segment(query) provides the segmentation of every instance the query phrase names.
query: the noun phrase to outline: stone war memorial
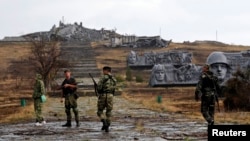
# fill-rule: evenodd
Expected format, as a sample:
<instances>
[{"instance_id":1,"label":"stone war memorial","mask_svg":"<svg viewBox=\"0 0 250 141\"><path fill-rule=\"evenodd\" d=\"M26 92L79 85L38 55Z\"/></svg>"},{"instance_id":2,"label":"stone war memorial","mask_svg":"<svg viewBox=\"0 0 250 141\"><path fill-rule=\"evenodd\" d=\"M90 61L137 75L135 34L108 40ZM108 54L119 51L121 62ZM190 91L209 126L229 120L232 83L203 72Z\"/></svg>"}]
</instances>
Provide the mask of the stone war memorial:
<instances>
[{"instance_id":1,"label":"stone war memorial","mask_svg":"<svg viewBox=\"0 0 250 141\"><path fill-rule=\"evenodd\" d=\"M127 61L128 61L128 67L132 68L148 69L152 69L151 76L150 75L149 85L153 87L160 86L182 85L196 85L198 81L200 72L201 72L201 66L198 66L194 64L192 64L192 53L184 51L172 51L162 52L156 53L152 51L151 52L147 52L142 55L138 55L135 51L130 51Z\"/></svg>"},{"instance_id":2,"label":"stone war memorial","mask_svg":"<svg viewBox=\"0 0 250 141\"><path fill-rule=\"evenodd\" d=\"M142 55L140 55L136 52L132 50L131 50L127 58L127 66L131 68L141 68L139 69L147 68L151 68L156 64L172 64L176 66L180 66L190 64L192 61L192 54L188 52L182 51L172 51L156 53L152 51L151 52L147 52Z\"/></svg>"},{"instance_id":3,"label":"stone war memorial","mask_svg":"<svg viewBox=\"0 0 250 141\"><path fill-rule=\"evenodd\" d=\"M216 51L211 53L207 58L207 59L206 63L210 65L211 66L211 70L218 78L221 85L223 86L226 84L227 80L231 78L233 73L237 71L237 69L243 70L243 71L250 68L250 52L248 49L247 51L235 52L229 53L231 52L222 52Z\"/></svg>"},{"instance_id":4,"label":"stone war memorial","mask_svg":"<svg viewBox=\"0 0 250 141\"><path fill-rule=\"evenodd\" d=\"M153 87L173 86L177 85L186 86L192 85L195 86L198 82L201 71L201 67L191 63L192 61L192 54L185 52L181 52L175 53L171 52L159 53L151 54L151 58L150 63L153 65L149 82L149 85ZM245 70L250 68L250 52L248 49L247 51L235 52L222 52L218 51L212 52L208 55L206 62L203 63L211 65L210 70L218 77L220 85L223 86L226 84L227 80L231 78L233 73L237 71L237 69ZM150 65L145 62L149 59L141 57L144 59L144 65ZM136 63L132 64L136 66Z\"/></svg>"},{"instance_id":5,"label":"stone war memorial","mask_svg":"<svg viewBox=\"0 0 250 141\"><path fill-rule=\"evenodd\" d=\"M183 53L181 56L181 53L176 53L174 58L170 57L167 61L166 57L161 57L163 53L158 54L154 54L157 56L155 60L155 64L153 65L149 82L150 86L154 87L159 86L166 86L181 85L185 86L192 85L196 85L199 79L201 71L201 67L191 63L192 57L191 53ZM224 52L216 51L209 54L205 63L210 65L210 69L218 78L221 86L225 86L227 81L227 80L231 78L233 73L237 72L237 69L243 70L250 69L250 52L248 49L247 51L235 52Z\"/></svg>"}]
</instances>

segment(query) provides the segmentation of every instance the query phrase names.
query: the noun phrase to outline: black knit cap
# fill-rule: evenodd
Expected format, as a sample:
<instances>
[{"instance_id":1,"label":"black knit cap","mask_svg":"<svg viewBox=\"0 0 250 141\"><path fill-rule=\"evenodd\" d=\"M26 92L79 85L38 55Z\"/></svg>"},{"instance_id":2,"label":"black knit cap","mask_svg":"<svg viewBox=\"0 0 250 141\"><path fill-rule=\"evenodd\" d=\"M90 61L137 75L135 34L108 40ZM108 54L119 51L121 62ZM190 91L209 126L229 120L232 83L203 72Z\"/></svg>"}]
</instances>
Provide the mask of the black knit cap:
<instances>
[{"instance_id":1,"label":"black knit cap","mask_svg":"<svg viewBox=\"0 0 250 141\"><path fill-rule=\"evenodd\" d=\"M111 67L107 66L105 66L104 65L103 70L107 70L107 71L111 72Z\"/></svg>"}]
</instances>

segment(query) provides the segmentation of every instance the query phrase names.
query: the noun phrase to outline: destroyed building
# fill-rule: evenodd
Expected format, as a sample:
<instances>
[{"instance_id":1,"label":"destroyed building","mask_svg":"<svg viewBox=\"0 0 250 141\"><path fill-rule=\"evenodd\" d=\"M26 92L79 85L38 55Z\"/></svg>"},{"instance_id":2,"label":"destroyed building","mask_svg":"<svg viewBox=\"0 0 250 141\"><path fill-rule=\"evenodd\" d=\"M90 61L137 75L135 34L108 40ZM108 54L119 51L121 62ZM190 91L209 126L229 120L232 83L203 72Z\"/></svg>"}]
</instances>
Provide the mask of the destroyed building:
<instances>
[{"instance_id":1,"label":"destroyed building","mask_svg":"<svg viewBox=\"0 0 250 141\"><path fill-rule=\"evenodd\" d=\"M59 26L53 25L51 29L48 31L43 31L31 33L19 36L20 37L6 37L2 40L0 41L19 41L40 40L41 38L46 40L49 41L57 40L58 41L66 41L73 42L71 41L84 42L105 41L105 46L110 47L130 47L134 48L139 47L167 47L171 42L171 40L168 41L163 39L159 36L154 36L150 37L146 36L124 35L123 35L116 33L116 29L110 30L104 30L106 29L102 28L99 30L87 28L83 26L82 22L78 23L76 22L73 24L66 24L60 21L59 22Z\"/></svg>"},{"instance_id":2,"label":"destroyed building","mask_svg":"<svg viewBox=\"0 0 250 141\"><path fill-rule=\"evenodd\" d=\"M172 40L170 40L168 41L163 39L159 36L144 36L126 35L122 35L124 36L118 35L120 36L114 36L111 38L112 42L112 47L129 47L133 48L142 47L166 47L170 44Z\"/></svg>"}]
</instances>

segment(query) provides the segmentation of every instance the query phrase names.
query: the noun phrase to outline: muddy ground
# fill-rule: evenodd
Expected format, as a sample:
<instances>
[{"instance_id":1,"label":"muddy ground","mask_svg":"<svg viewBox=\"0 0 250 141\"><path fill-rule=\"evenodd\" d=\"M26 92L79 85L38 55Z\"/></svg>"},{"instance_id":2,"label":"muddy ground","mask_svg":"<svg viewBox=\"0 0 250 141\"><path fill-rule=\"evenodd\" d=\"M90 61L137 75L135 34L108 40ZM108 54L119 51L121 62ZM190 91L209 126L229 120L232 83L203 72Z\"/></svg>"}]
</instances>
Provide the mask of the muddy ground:
<instances>
[{"instance_id":1,"label":"muddy ground","mask_svg":"<svg viewBox=\"0 0 250 141\"><path fill-rule=\"evenodd\" d=\"M125 141L135 140L146 141L176 140L207 140L207 124L203 121L198 121L187 119L184 115L176 113L160 113L146 109L140 104L125 100L122 96L115 96L114 98L113 121L109 133L102 132L100 129L101 125L96 115L96 105L97 97L81 97L78 99L80 118L81 123L80 127L75 127L75 122L72 123L72 127L69 128L60 126L65 123L65 117L63 103L60 103L60 98L48 98L48 101L44 104L43 111L45 117L47 121L46 125L40 127L36 127L34 121L29 121L21 123L11 124L0 124L0 141L11 140L16 140L45 141L56 140L60 141L73 140L85 141L90 140Z\"/></svg>"}]
</instances>

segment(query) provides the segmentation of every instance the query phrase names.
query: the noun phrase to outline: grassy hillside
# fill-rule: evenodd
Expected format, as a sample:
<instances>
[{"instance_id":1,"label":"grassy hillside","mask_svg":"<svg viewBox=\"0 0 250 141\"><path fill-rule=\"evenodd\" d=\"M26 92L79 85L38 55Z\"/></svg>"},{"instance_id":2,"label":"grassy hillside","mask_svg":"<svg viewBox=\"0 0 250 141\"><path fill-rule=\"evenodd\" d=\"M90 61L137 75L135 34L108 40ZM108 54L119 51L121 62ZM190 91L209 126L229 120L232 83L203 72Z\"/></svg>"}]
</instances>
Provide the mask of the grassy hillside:
<instances>
[{"instance_id":1,"label":"grassy hillside","mask_svg":"<svg viewBox=\"0 0 250 141\"><path fill-rule=\"evenodd\" d=\"M146 107L150 109L159 111L164 112L164 111L182 113L193 119L204 121L201 115L200 110L200 102L196 102L194 99L194 93L195 87L184 87L162 88L152 88L148 87L149 76L151 72L149 71L136 70L132 70L132 76L135 78L136 75L142 75L144 82L140 83L136 83L135 80L130 82L125 82L126 87L123 91L123 97L134 102L137 102L142 104ZM127 56L131 50L133 50L140 54L152 51L157 52L161 52L171 50L179 50L191 52L193 54L193 58L192 63L202 65L205 63L207 58L210 53L214 51L233 52L237 52L246 50L250 50L250 46L221 45L217 45L209 43L192 44L172 43L169 47L165 48L144 48L146 49L138 48L108 48L101 46L94 46L98 55L96 57L98 65L100 69L106 65L110 65L114 69L113 73L117 76L122 76L125 80L126 68L126 62ZM219 102L221 112L216 111L216 122L231 122L245 124L245 123L250 124L250 112L233 112L228 113L224 111L223 106L223 99L220 99ZM162 103L158 103L156 100L158 96L162 97Z\"/></svg>"},{"instance_id":2,"label":"grassy hillside","mask_svg":"<svg viewBox=\"0 0 250 141\"><path fill-rule=\"evenodd\" d=\"M148 108L154 110L174 112L180 112L188 115L189 117L202 120L199 110L199 102L194 102L193 97L194 87L184 88L185 87L165 88L149 88L148 83L150 72L150 70L144 70L143 72L139 70L132 70L133 79L135 79L135 76L139 74L143 77L143 83L136 83L135 80L130 82L122 81L125 87L123 90L123 97L132 101L137 102L144 104ZM127 48L129 47L111 48L105 47L100 43L92 43L92 47L94 48L96 53L97 67L102 69L103 66L108 65L112 67L115 75L125 79L125 75L127 66L126 61L128 53L133 50L140 54L151 51L158 52L166 51L171 50L179 50L188 51L193 53L193 63L198 64L204 64L208 55L213 51L236 52L250 49L250 46L244 46L226 45L207 43L192 44L172 43L166 48ZM3 89L0 90L0 102L8 101L8 103L10 106L14 97L20 98L23 93L30 94L30 90L24 87L20 87L18 91L14 89L16 80L10 77L5 77L8 71L7 69L10 64L11 60L16 59L20 59L25 57L29 54L31 45L28 43L22 43L0 42L0 64L2 68L0 78L0 85ZM250 114L245 112L239 114L242 116L236 116L240 113L228 113L222 112L215 117L222 121L231 121L243 123L244 122L250 123ZM6 105L0 105L0 112L8 114L17 113L20 109L22 112L18 99L15 99L15 105L11 105L17 110L11 110L14 112L10 112L9 108L6 108ZM156 103L156 96L162 96L163 103ZM33 110L31 107L28 113L33 113ZM24 118L26 115L22 113L20 118ZM222 99L220 101L221 108L223 107ZM8 119L14 119L9 117ZM30 114L29 115L26 117L30 117Z\"/></svg>"}]
</instances>

